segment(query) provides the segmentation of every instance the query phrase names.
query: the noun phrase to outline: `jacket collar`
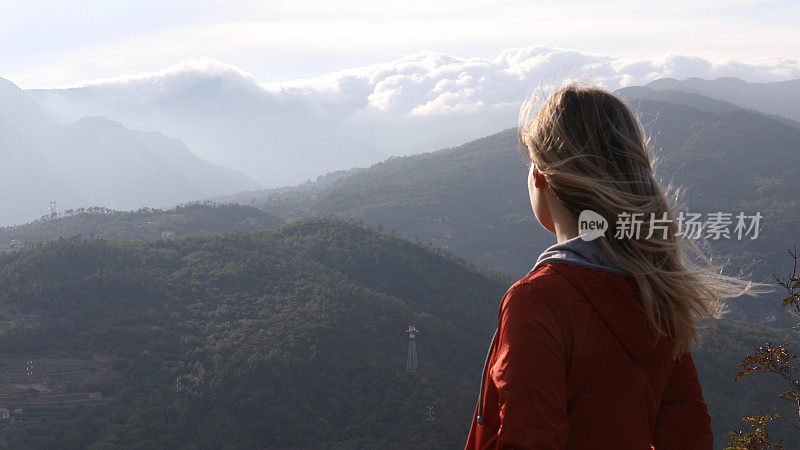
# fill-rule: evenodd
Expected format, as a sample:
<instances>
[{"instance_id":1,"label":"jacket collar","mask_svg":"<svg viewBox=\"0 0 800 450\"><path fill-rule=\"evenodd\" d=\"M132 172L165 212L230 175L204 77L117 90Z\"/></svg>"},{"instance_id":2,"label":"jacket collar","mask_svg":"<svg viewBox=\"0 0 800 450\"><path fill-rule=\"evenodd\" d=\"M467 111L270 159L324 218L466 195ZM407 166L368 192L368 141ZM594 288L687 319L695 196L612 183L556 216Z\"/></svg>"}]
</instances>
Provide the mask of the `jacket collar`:
<instances>
[{"instance_id":1,"label":"jacket collar","mask_svg":"<svg viewBox=\"0 0 800 450\"><path fill-rule=\"evenodd\" d=\"M619 268L607 257L599 241L595 240L588 241L579 236L548 247L539 257L531 272L546 264L557 262L583 266L588 268L606 271L625 275L627 272Z\"/></svg>"}]
</instances>

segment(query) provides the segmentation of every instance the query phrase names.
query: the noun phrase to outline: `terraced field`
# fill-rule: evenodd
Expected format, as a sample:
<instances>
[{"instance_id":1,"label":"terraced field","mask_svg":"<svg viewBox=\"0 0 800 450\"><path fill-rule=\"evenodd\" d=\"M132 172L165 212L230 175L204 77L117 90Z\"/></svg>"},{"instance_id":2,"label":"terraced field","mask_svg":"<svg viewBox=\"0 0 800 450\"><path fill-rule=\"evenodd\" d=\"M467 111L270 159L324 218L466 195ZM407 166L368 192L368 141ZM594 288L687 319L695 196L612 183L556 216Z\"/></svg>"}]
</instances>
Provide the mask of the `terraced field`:
<instances>
[{"instance_id":1,"label":"terraced field","mask_svg":"<svg viewBox=\"0 0 800 450\"><path fill-rule=\"evenodd\" d=\"M22 414L15 414L16 418L39 418L56 416L79 404L106 404L110 399L104 391L110 384L119 379L119 373L112 368L110 357L103 355L95 355L89 358L44 356L38 355L23 356L19 355L0 355L0 406L13 411L22 409Z\"/></svg>"}]
</instances>

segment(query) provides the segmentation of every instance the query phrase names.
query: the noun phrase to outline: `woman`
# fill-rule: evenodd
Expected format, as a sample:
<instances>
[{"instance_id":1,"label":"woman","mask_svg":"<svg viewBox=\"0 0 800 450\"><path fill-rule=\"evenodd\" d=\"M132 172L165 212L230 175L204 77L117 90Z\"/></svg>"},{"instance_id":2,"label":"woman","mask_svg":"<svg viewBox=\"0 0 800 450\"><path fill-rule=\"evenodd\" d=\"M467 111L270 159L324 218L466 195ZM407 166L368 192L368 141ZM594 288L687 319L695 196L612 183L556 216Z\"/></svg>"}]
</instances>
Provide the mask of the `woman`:
<instances>
[{"instance_id":1,"label":"woman","mask_svg":"<svg viewBox=\"0 0 800 450\"><path fill-rule=\"evenodd\" d=\"M642 127L626 105L610 93L599 89L568 86L551 95L531 121L531 100L522 109L518 133L530 159L528 186L533 213L544 228L555 233L558 243L541 254L532 271L508 290L501 304L497 330L486 361L478 403L466 448L608 449L709 449L713 447L710 420L689 348L697 335L697 319L712 318L721 299L747 292L749 284L720 274L689 239L682 237L673 219L675 213L654 177ZM606 220L607 228L601 236L579 233L578 216Z\"/></svg>"}]
</instances>

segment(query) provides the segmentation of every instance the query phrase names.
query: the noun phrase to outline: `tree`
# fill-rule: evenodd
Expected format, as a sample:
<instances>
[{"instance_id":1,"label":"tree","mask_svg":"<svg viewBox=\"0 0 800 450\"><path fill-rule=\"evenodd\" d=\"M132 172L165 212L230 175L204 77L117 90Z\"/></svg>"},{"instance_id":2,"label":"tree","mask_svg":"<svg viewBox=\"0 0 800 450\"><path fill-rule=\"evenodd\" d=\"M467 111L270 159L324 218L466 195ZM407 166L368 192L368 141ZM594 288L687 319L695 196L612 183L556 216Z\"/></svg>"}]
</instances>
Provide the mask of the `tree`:
<instances>
[{"instance_id":1,"label":"tree","mask_svg":"<svg viewBox=\"0 0 800 450\"><path fill-rule=\"evenodd\" d=\"M798 414L790 417L776 411L771 415L758 415L750 417L744 416L741 420L756 428L752 432L745 433L740 430L730 432L730 437L726 449L736 450L775 449L783 449L783 439L773 440L767 429L767 424L776 419L783 419L796 429L800 431L800 369L796 362L797 356L788 350L787 344L774 345L771 341L761 346L754 346L754 353L747 355L738 366L741 370L734 379L738 381L749 374L761 371L771 373L781 378L788 390L778 395L778 398L791 402ZM798 253L796 245L793 250L788 250L793 260L792 272L784 279L772 274L776 282L788 295L782 300L782 308L791 307L795 315L800 320L800 277L798 277ZM799 322L794 328L800 328Z\"/></svg>"}]
</instances>

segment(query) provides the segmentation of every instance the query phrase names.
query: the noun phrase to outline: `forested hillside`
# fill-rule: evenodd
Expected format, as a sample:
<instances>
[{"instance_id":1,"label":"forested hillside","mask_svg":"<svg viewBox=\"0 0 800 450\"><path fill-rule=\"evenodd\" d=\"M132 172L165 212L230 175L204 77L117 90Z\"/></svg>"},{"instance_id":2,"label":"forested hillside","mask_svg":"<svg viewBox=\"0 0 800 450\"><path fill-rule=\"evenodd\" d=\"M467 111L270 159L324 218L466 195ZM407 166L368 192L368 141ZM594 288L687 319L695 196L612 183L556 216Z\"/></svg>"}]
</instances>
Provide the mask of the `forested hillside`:
<instances>
[{"instance_id":1,"label":"forested hillside","mask_svg":"<svg viewBox=\"0 0 800 450\"><path fill-rule=\"evenodd\" d=\"M209 202L180 205L168 210L144 208L134 211L118 211L98 207L71 209L53 217L45 216L36 221L26 224L0 228L0 250L18 248L38 242L79 235L96 238L129 240L169 238L195 234L211 234L247 230L261 230L271 228L283 223L283 219L275 215L253 207L233 204L216 204Z\"/></svg>"},{"instance_id":2,"label":"forested hillside","mask_svg":"<svg viewBox=\"0 0 800 450\"><path fill-rule=\"evenodd\" d=\"M51 402L58 414L45 409L3 429L3 438L13 448L70 448L106 444L170 448L297 447L330 444L377 448L452 447L462 440L474 405L476 386L497 306L508 281L482 275L423 247L342 222L309 221L286 226L274 230L155 241L119 241L64 239L0 256L0 302L4 315L0 351L8 358L50 362L79 357L89 360L109 356L119 376L85 389L100 391L108 404L64 407L56 399ZM407 335L403 332L410 323L418 328L419 371L416 377L405 374ZM50 374L37 372L27 383L51 390ZM425 421L429 405L433 412L433 421ZM7 399L10 408L22 400Z\"/></svg>"},{"instance_id":3,"label":"forested hillside","mask_svg":"<svg viewBox=\"0 0 800 450\"><path fill-rule=\"evenodd\" d=\"M114 241L68 238L0 255L0 351L4 356L3 373L22 373L12 379L0 377L3 407L22 408L23 422L4 426L0 442L11 448L116 448L127 446L154 448L453 448L462 445L473 410L483 358L494 327L500 298L511 280L477 271L426 247L340 221L311 220L262 231L150 241ZM770 407L757 399L772 391L756 377L733 384L737 361L755 344L768 337L800 342L789 333L724 320L705 334L695 353L720 444L728 430L738 427L738 416ZM418 328L419 369L415 377L405 373L407 337L403 330L411 323ZM66 367L78 367L81 375L65 381ZM33 371L28 376L20 366L31 360Z\"/></svg>"}]
</instances>

